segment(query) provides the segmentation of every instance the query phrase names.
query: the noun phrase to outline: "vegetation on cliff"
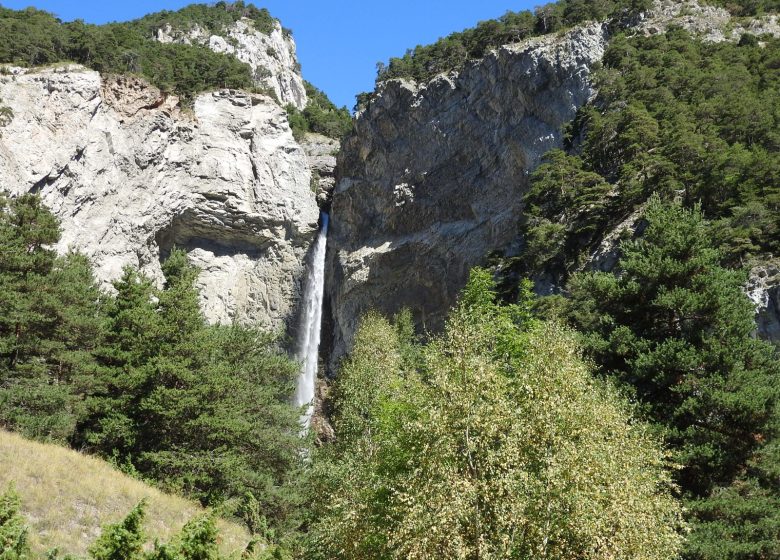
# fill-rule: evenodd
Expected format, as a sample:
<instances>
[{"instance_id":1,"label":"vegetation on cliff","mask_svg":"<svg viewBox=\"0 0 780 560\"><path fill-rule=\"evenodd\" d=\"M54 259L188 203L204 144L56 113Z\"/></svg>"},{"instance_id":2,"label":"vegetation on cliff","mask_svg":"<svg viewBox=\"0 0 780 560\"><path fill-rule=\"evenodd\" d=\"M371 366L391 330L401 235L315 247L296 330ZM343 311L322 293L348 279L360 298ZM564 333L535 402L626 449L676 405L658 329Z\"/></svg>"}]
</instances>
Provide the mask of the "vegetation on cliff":
<instances>
[{"instance_id":1,"label":"vegetation on cliff","mask_svg":"<svg viewBox=\"0 0 780 560\"><path fill-rule=\"evenodd\" d=\"M734 16L756 16L780 11L780 1L776 0L707 0L706 3L719 6L725 8Z\"/></svg>"},{"instance_id":2,"label":"vegetation on cliff","mask_svg":"<svg viewBox=\"0 0 780 560\"><path fill-rule=\"evenodd\" d=\"M197 26L213 34L221 35L234 23L244 18L251 20L255 29L264 34L270 34L278 22L269 12L266 8L258 8L253 4L238 0L233 2L218 1L212 4L192 4L175 11L165 10L147 15L127 24L141 30L146 37L154 37L158 30L168 25L175 29L187 31Z\"/></svg>"},{"instance_id":3,"label":"vegetation on cliff","mask_svg":"<svg viewBox=\"0 0 780 560\"><path fill-rule=\"evenodd\" d=\"M352 117L347 107L337 108L324 93L308 82L304 82L308 100L307 105L302 111L291 104L286 105L288 120L294 136L298 140L302 139L306 132L318 133L333 138L340 139L352 129Z\"/></svg>"},{"instance_id":4,"label":"vegetation on cliff","mask_svg":"<svg viewBox=\"0 0 780 560\"><path fill-rule=\"evenodd\" d=\"M136 73L141 75L163 91L172 92L188 100L198 92L211 88L251 88L253 84L250 67L228 54L216 53L203 46L176 44L164 44L154 40L151 30L152 19L102 25L87 24L80 20L63 23L49 13L31 8L19 11L0 7L0 62L31 66L50 64L63 61L77 62L106 74ZM172 18L166 17L161 22Z\"/></svg>"},{"instance_id":5,"label":"vegetation on cliff","mask_svg":"<svg viewBox=\"0 0 780 560\"><path fill-rule=\"evenodd\" d=\"M13 118L13 112L11 108L6 106L2 105L2 99L0 99L0 129L10 123ZM2 131L0 130L0 136L2 136Z\"/></svg>"},{"instance_id":6,"label":"vegetation on cliff","mask_svg":"<svg viewBox=\"0 0 780 560\"><path fill-rule=\"evenodd\" d=\"M458 69L468 61L481 58L491 50L506 44L518 42L531 37L553 33L590 21L602 21L617 23L627 21L652 7L652 0L560 0L535 7L534 11L526 10L518 12L508 11L500 18L481 21L475 27L451 34L429 45L419 45L412 49L408 49L402 57L392 57L387 64L377 63L377 82L395 78L411 78L418 81L425 81L440 73ZM722 6L736 16L754 16L780 10L780 3L776 0L712 0L706 3Z\"/></svg>"},{"instance_id":7,"label":"vegetation on cliff","mask_svg":"<svg viewBox=\"0 0 780 560\"><path fill-rule=\"evenodd\" d=\"M605 234L642 205L653 192L664 198L680 197L686 207L700 202L704 216L712 221L709 235L720 250L723 264L740 267L754 258L779 253L780 195L780 137L777 133L780 102L777 66L780 55L780 39L765 38L760 45L748 37L737 43L708 44L697 41L684 31L677 28L659 36L627 38L621 35L612 40L604 58L604 69L596 75L600 93L594 103L583 108L569 130L568 152L549 152L532 177L523 229L530 249L518 264L531 275L549 271L562 284L571 272L580 268Z\"/></svg>"},{"instance_id":8,"label":"vegetation on cliff","mask_svg":"<svg viewBox=\"0 0 780 560\"><path fill-rule=\"evenodd\" d=\"M255 89L251 67L232 55L214 52L202 44L165 44L155 40L158 30L170 25L174 30L187 31L197 27L211 34L222 34L232 23L247 17L259 32L270 33L278 22L265 8L260 9L239 0L235 2L220 1L213 5L193 4L176 11L161 11L133 21L100 25L88 24L81 20L62 22L50 13L32 8L18 11L0 7L0 62L28 66L44 65L67 61L79 63L105 74L139 74L163 91L174 93L189 104L198 92L216 88ZM310 99L308 106L302 111L292 108L290 118L294 133L311 130L337 139L349 130L351 117L346 107L338 110L322 91L307 83L306 89ZM0 125L8 116L0 106Z\"/></svg>"},{"instance_id":9,"label":"vegetation on cliff","mask_svg":"<svg viewBox=\"0 0 780 560\"><path fill-rule=\"evenodd\" d=\"M491 49L531 37L556 32L586 21L598 21L613 17L623 18L648 8L652 3L648 0L603 0L596 2L588 0L560 0L536 8L535 11L508 12L500 18L480 22L476 27L448 35L432 44L409 49L402 57L391 58L386 66L382 63L378 64L377 82L394 78L412 78L418 81L427 80L439 73L455 69L465 64L468 60L481 58Z\"/></svg>"}]
</instances>

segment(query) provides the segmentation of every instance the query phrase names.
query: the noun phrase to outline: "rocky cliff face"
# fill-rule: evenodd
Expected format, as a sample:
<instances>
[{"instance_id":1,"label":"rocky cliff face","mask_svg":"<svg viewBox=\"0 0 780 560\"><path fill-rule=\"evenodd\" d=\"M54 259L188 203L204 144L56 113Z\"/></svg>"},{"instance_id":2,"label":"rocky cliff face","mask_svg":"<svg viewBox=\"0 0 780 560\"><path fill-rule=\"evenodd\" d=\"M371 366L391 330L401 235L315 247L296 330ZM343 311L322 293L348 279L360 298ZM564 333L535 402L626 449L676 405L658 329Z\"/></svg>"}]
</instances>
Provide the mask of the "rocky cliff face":
<instances>
[{"instance_id":1,"label":"rocky cliff face","mask_svg":"<svg viewBox=\"0 0 780 560\"><path fill-rule=\"evenodd\" d=\"M269 97L225 90L197 96L192 111L180 112L175 98L167 97L139 80L128 78L102 80L98 73L76 66L52 69L26 71L14 68L13 74L0 76L0 96L15 114L0 138L0 186L14 193L37 192L62 221L63 236L57 250L77 249L92 257L98 277L106 284L120 275L125 264L136 266L157 280L161 279L160 260L175 246L182 247L202 270L198 281L205 315L211 322L238 320L279 328L294 312L303 271L303 260L317 229L318 211L310 185L310 173L305 153L292 137L284 110Z\"/></svg>"},{"instance_id":2,"label":"rocky cliff face","mask_svg":"<svg viewBox=\"0 0 780 560\"><path fill-rule=\"evenodd\" d=\"M260 87L270 88L282 105L291 104L302 110L306 106L307 97L296 54L296 46L292 37L284 31L280 23L276 21L270 34L262 33L255 29L252 20L243 18L229 27L223 35L215 35L198 26L188 30L180 30L167 26L157 31L157 40L164 43L198 44L207 46L215 52L231 54L252 68L255 83Z\"/></svg>"},{"instance_id":3,"label":"rocky cliff face","mask_svg":"<svg viewBox=\"0 0 780 560\"><path fill-rule=\"evenodd\" d=\"M340 149L340 144L338 140L315 133L307 133L300 143L307 155L312 175L312 189L315 193L318 205L325 210L329 210L331 197L335 186L335 179L336 157Z\"/></svg>"},{"instance_id":4,"label":"rocky cliff face","mask_svg":"<svg viewBox=\"0 0 780 560\"><path fill-rule=\"evenodd\" d=\"M356 116L355 130L342 147L339 163L339 180L333 194L327 281L334 342L332 364L348 349L360 315L372 306L388 314L409 306L420 328L438 328L464 283L470 268L482 262L490 251L507 246L515 237L528 175L546 151L561 145L561 128L594 93L590 78L592 64L602 58L607 32L599 23L571 31L562 37L548 36L501 48L457 73L440 76L423 85L395 79L381 85L366 109Z\"/></svg>"},{"instance_id":5,"label":"rocky cliff face","mask_svg":"<svg viewBox=\"0 0 780 560\"><path fill-rule=\"evenodd\" d=\"M776 259L756 266L751 269L748 283L747 292L756 307L757 332L760 337L780 345L780 260Z\"/></svg>"},{"instance_id":6,"label":"rocky cliff face","mask_svg":"<svg viewBox=\"0 0 780 560\"><path fill-rule=\"evenodd\" d=\"M547 36L503 47L458 72L439 76L423 85L397 79L379 85L367 107L356 116L355 131L342 146L333 198L327 288L330 323L324 326L333 341L331 368L350 346L358 318L370 307L389 314L409 306L420 329L438 329L466 279L469 270L497 249L509 254L518 250L517 226L529 174L547 150L561 145L561 127L595 94L589 77L594 63L601 59L607 40L605 27L595 24L558 36ZM726 10L689 0L656 0L649 11L630 24L634 33L660 34L672 25L681 26L705 41L738 41L743 33L780 35L777 15L766 16L749 21L733 20ZM758 333L767 339L780 340L778 289L779 280L771 264L755 270L748 290L757 307ZM584 268L608 270L615 265L620 231L641 226L636 212L605 237ZM545 278L538 278L537 286L545 290ZM549 278L547 292L555 290Z\"/></svg>"}]
</instances>

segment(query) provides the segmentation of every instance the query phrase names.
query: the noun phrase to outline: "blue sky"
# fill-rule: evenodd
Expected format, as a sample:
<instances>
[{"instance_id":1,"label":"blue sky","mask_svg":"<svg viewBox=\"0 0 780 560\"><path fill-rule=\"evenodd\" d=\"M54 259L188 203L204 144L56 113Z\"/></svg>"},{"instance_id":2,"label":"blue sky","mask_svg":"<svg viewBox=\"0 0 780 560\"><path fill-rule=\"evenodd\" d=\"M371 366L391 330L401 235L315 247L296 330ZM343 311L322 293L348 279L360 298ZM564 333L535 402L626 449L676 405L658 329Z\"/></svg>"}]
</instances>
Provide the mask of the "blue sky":
<instances>
[{"instance_id":1,"label":"blue sky","mask_svg":"<svg viewBox=\"0 0 780 560\"><path fill-rule=\"evenodd\" d=\"M304 77L327 93L336 104L352 108L357 92L372 90L377 61L386 61L389 57L402 55L407 48L429 43L444 35L472 26L481 20L497 17L509 10L531 9L547 0L396 0L392 2L374 2L361 0L252 0L259 7L265 7L286 26L293 30ZM131 2L107 0L0 0L2 6L17 9L31 5L54 13L66 21L80 18L92 24L133 19L148 13L165 9L174 10L194 2L185 0L135 0Z\"/></svg>"}]
</instances>

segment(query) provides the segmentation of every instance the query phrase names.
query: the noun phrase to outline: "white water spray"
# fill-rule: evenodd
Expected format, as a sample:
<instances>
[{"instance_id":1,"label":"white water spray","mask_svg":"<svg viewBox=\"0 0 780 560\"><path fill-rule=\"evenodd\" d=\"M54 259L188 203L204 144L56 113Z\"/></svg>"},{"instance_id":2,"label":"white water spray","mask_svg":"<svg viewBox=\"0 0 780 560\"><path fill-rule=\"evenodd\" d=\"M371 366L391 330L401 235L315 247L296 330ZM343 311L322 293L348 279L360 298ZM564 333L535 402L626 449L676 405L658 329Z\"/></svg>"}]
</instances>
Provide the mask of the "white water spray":
<instances>
[{"instance_id":1,"label":"white water spray","mask_svg":"<svg viewBox=\"0 0 780 560\"><path fill-rule=\"evenodd\" d=\"M300 419L304 432L308 430L313 410L313 402L318 364L318 351L320 340L321 319L324 288L324 271L328 222L329 217L327 213L321 213L322 225L315 243L309 271L304 288L303 312L300 330L298 337L297 358L304 365L298 378L294 399L295 406L300 407L306 405L307 409Z\"/></svg>"}]
</instances>

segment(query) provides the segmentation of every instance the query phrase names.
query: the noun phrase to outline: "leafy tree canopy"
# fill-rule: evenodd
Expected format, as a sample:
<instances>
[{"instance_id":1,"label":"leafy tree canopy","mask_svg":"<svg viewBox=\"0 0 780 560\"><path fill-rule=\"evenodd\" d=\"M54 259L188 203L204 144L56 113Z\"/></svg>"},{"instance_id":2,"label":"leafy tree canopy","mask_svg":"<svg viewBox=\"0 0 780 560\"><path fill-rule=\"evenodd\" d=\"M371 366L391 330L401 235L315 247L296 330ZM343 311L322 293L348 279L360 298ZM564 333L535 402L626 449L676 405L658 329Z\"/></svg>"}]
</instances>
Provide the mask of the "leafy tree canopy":
<instances>
[{"instance_id":1,"label":"leafy tree canopy","mask_svg":"<svg viewBox=\"0 0 780 560\"><path fill-rule=\"evenodd\" d=\"M632 420L627 406L610 387L593 380L569 331L556 324L538 324L529 320L527 294L521 306L497 306L493 282L486 271L475 270L443 334L422 348L404 337L406 320L395 326L374 313L363 318L352 354L341 369L335 391L335 424L337 442L317 455L309 558L542 558L674 558L681 545L679 506L673 498L665 454L647 426Z\"/></svg>"}]
</instances>

